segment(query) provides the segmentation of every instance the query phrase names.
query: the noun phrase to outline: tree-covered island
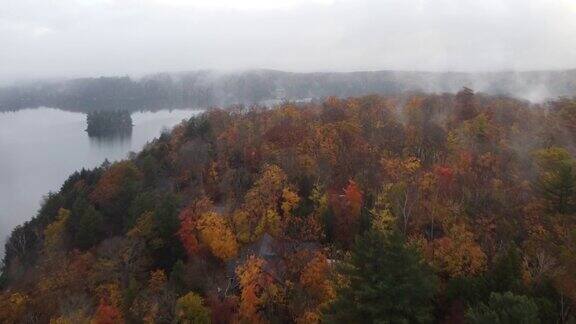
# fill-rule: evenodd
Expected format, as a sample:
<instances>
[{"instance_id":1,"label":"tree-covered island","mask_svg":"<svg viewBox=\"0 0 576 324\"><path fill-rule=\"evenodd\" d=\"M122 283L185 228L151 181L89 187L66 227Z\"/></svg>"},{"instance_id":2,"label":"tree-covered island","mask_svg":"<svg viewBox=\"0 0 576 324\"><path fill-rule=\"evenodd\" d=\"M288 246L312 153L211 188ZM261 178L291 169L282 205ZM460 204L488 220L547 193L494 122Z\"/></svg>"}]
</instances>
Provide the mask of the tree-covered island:
<instances>
[{"instance_id":1,"label":"tree-covered island","mask_svg":"<svg viewBox=\"0 0 576 324\"><path fill-rule=\"evenodd\" d=\"M87 130L89 137L104 137L131 133L133 125L130 112L126 111L94 111L87 114Z\"/></svg>"}]
</instances>

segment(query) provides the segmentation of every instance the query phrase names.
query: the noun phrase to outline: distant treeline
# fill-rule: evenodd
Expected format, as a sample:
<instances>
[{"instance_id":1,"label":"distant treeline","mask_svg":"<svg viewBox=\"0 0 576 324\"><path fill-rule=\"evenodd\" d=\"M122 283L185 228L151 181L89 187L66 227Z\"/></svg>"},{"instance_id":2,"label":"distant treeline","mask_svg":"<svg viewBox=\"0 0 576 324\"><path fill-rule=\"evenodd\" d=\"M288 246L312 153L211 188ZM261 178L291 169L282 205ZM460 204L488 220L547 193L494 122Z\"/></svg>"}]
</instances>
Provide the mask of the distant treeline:
<instances>
[{"instance_id":1,"label":"distant treeline","mask_svg":"<svg viewBox=\"0 0 576 324\"><path fill-rule=\"evenodd\" d=\"M89 136L94 137L104 137L131 133L133 124L130 112L126 111L94 111L87 114L87 131Z\"/></svg>"},{"instance_id":2,"label":"distant treeline","mask_svg":"<svg viewBox=\"0 0 576 324\"><path fill-rule=\"evenodd\" d=\"M442 92L454 93L464 86L469 86L480 92L499 95L505 94L529 100L542 100L550 97L573 96L576 92L576 70L531 72L470 73L441 73L388 71L337 73L295 73L267 70L255 70L235 73L221 73L213 71L199 71L182 73L150 75L136 80L128 77L110 77L88 78L59 81L42 81L0 88L0 111L45 106L83 112L98 110L154 110L168 108L208 108L214 106L227 106L235 104L251 104L274 103L284 100L294 100L334 96L343 97L371 94L393 94L401 91Z\"/></svg>"}]
</instances>

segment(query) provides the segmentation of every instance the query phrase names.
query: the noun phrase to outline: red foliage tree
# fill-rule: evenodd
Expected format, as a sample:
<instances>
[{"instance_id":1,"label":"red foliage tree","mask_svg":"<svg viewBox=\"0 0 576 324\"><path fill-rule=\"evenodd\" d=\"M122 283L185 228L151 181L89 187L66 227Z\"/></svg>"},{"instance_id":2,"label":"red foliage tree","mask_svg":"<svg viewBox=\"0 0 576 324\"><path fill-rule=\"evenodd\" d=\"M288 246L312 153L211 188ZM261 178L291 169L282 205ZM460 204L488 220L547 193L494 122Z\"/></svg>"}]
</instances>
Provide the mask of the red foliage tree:
<instances>
[{"instance_id":1,"label":"red foliage tree","mask_svg":"<svg viewBox=\"0 0 576 324\"><path fill-rule=\"evenodd\" d=\"M112 305L110 305L103 300L101 300L100 304L97 309L92 322L95 324L120 324L124 323L123 317L119 309Z\"/></svg>"},{"instance_id":2,"label":"red foliage tree","mask_svg":"<svg viewBox=\"0 0 576 324\"><path fill-rule=\"evenodd\" d=\"M335 215L335 226L334 233L336 240L346 245L351 244L359 229L361 209L362 209L363 198L363 194L358 185L353 180L349 180L348 185L343 190L343 192L340 196L332 195L332 203L334 207Z\"/></svg>"},{"instance_id":3,"label":"red foliage tree","mask_svg":"<svg viewBox=\"0 0 576 324\"><path fill-rule=\"evenodd\" d=\"M186 251L189 256L197 254L200 250L199 241L197 234L197 223L201 215L212 208L212 203L209 199L204 197L195 201L181 211L179 215L180 223L180 227L177 233L177 235Z\"/></svg>"}]
</instances>

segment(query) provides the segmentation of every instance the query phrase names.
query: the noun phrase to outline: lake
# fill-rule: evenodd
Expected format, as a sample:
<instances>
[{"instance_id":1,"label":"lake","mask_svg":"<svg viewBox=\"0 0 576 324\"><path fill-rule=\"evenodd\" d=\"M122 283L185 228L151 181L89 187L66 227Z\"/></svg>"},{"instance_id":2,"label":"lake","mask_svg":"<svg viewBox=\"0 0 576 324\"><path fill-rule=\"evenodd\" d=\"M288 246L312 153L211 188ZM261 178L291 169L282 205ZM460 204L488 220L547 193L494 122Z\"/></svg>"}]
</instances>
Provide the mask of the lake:
<instances>
[{"instance_id":1,"label":"lake","mask_svg":"<svg viewBox=\"0 0 576 324\"><path fill-rule=\"evenodd\" d=\"M0 113L0 256L3 256L5 241L13 228L34 216L39 208L43 197L50 191L57 191L70 174L83 168L92 168L98 166L106 159L113 161L126 158L130 151L137 152L149 141L159 136L164 128L171 128L183 120L200 113L200 110L163 110L155 112L136 112L132 114L134 126L131 137L102 140L89 138L86 132L86 114L71 112L51 108L21 109L20 111Z\"/></svg>"}]
</instances>

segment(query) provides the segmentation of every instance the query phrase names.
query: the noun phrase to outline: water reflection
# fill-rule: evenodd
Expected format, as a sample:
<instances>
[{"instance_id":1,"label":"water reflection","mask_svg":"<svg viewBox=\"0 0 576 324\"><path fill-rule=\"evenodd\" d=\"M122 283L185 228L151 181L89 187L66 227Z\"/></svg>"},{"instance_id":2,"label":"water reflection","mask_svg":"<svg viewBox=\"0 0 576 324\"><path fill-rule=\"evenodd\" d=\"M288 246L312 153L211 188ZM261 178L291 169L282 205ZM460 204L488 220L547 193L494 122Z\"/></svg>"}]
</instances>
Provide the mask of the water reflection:
<instances>
[{"instance_id":1,"label":"water reflection","mask_svg":"<svg viewBox=\"0 0 576 324\"><path fill-rule=\"evenodd\" d=\"M86 115L48 108L27 109L14 112L0 113L0 254L3 254L4 242L13 227L24 222L35 215L43 196L50 191L57 191L68 176L75 171L84 168L92 168L98 166L106 159L113 161L126 158L130 151L138 152L149 141L159 136L163 128L171 128L181 121L201 112L200 111L180 110L149 112L137 112L132 114L134 126L130 133L119 136L104 138L89 137L86 131Z\"/></svg>"},{"instance_id":2,"label":"water reflection","mask_svg":"<svg viewBox=\"0 0 576 324\"><path fill-rule=\"evenodd\" d=\"M124 131L111 134L95 136L88 136L91 148L99 150L106 149L116 148L123 151L130 150L131 146L132 136L133 131L130 129Z\"/></svg>"}]
</instances>

